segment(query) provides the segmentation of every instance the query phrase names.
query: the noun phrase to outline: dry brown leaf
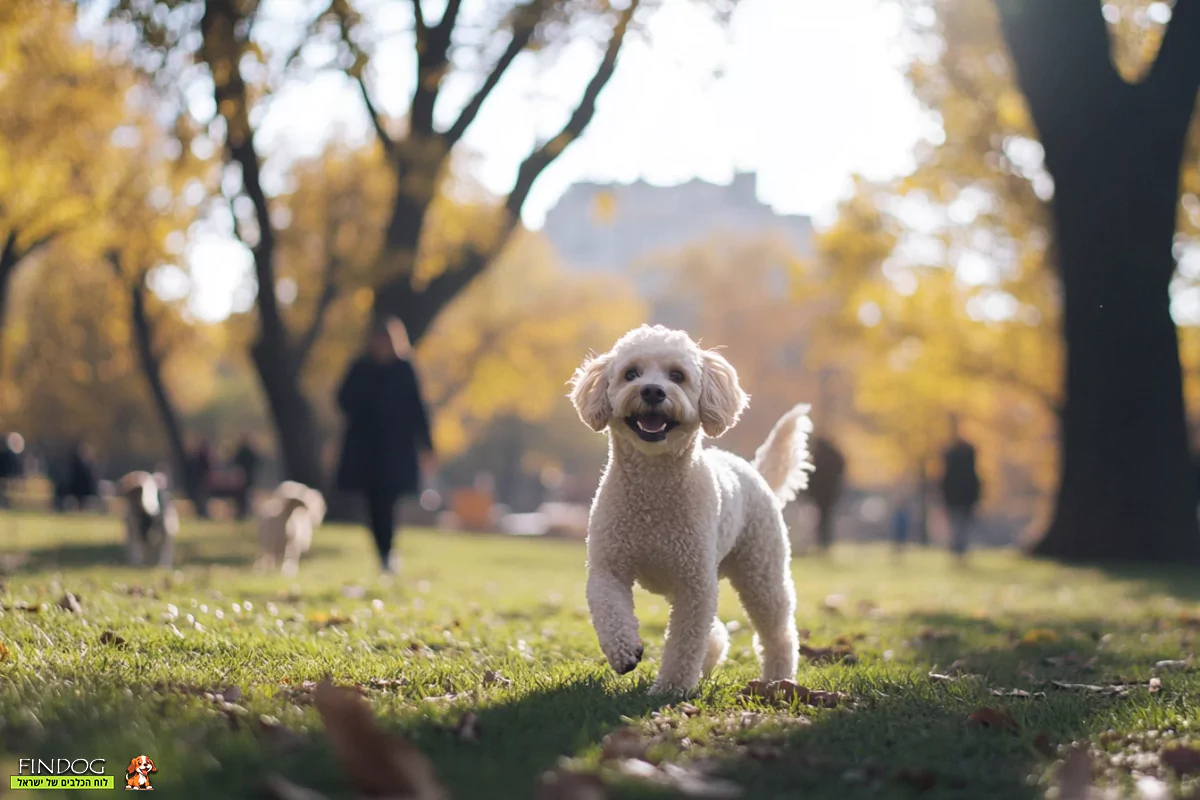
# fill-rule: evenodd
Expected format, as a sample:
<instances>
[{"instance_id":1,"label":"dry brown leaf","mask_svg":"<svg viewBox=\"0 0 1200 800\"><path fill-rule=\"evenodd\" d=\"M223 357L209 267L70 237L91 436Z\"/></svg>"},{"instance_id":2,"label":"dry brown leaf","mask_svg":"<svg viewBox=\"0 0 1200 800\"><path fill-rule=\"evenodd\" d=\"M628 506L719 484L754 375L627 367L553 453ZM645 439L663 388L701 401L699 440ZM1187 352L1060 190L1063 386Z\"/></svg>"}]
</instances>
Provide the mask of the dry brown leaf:
<instances>
[{"instance_id":1,"label":"dry brown leaf","mask_svg":"<svg viewBox=\"0 0 1200 800\"><path fill-rule=\"evenodd\" d=\"M968 717L968 723L982 727L996 729L1007 729L1015 732L1019 727L1007 709L996 709L988 707L983 707L971 713Z\"/></svg>"},{"instance_id":2,"label":"dry brown leaf","mask_svg":"<svg viewBox=\"0 0 1200 800\"><path fill-rule=\"evenodd\" d=\"M908 785L914 789L918 794L932 789L936 783L936 777L929 769L917 769L905 768L898 771L896 775L897 781Z\"/></svg>"},{"instance_id":3,"label":"dry brown leaf","mask_svg":"<svg viewBox=\"0 0 1200 800\"><path fill-rule=\"evenodd\" d=\"M815 648L801 643L798 650L802 656L815 663L834 663L838 662L851 663L857 663L857 657L849 644L837 644L829 647Z\"/></svg>"},{"instance_id":4,"label":"dry brown leaf","mask_svg":"<svg viewBox=\"0 0 1200 800\"><path fill-rule=\"evenodd\" d=\"M1077 745L1071 749L1062 766L1059 773L1059 800L1089 800L1093 779L1093 763L1088 753L1086 745Z\"/></svg>"},{"instance_id":5,"label":"dry brown leaf","mask_svg":"<svg viewBox=\"0 0 1200 800\"><path fill-rule=\"evenodd\" d=\"M0 662L8 659L10 655L10 652L6 645L0 642Z\"/></svg>"},{"instance_id":6,"label":"dry brown leaf","mask_svg":"<svg viewBox=\"0 0 1200 800\"><path fill-rule=\"evenodd\" d=\"M514 684L512 680L504 676L500 672L493 670L487 670L483 676L482 682L484 686L493 686L510 687Z\"/></svg>"},{"instance_id":7,"label":"dry brown leaf","mask_svg":"<svg viewBox=\"0 0 1200 800\"><path fill-rule=\"evenodd\" d=\"M1050 741L1046 733L1042 732L1037 735L1034 741L1034 748L1042 755L1048 758L1054 758L1056 754L1056 750Z\"/></svg>"},{"instance_id":8,"label":"dry brown leaf","mask_svg":"<svg viewBox=\"0 0 1200 800\"><path fill-rule=\"evenodd\" d=\"M326 800L326 796L319 792L293 783L279 776L273 775L267 778L264 783L264 793L269 800Z\"/></svg>"},{"instance_id":9,"label":"dry brown leaf","mask_svg":"<svg viewBox=\"0 0 1200 800\"><path fill-rule=\"evenodd\" d=\"M326 679L317 685L314 692L314 701L326 728L327 734L343 770L352 785L367 798L403 798L407 800L447 800L448 793L437 778L431 761L410 741L389 736L378 728L368 705L359 692L348 688L336 687Z\"/></svg>"},{"instance_id":10,"label":"dry brown leaf","mask_svg":"<svg viewBox=\"0 0 1200 800\"><path fill-rule=\"evenodd\" d=\"M1181 777L1200 773L1200 750L1183 746L1163 750L1160 756L1163 763Z\"/></svg>"},{"instance_id":11,"label":"dry brown leaf","mask_svg":"<svg viewBox=\"0 0 1200 800\"><path fill-rule=\"evenodd\" d=\"M105 630L98 639L101 644L110 645L117 647L122 647L126 644L126 640L110 630Z\"/></svg>"},{"instance_id":12,"label":"dry brown leaf","mask_svg":"<svg viewBox=\"0 0 1200 800\"><path fill-rule=\"evenodd\" d=\"M849 699L849 695L843 693L812 690L788 680L784 680L767 683L760 680L752 680L739 692L739 696L760 698L768 701L789 703L796 701L815 707L834 707Z\"/></svg>"},{"instance_id":13,"label":"dry brown leaf","mask_svg":"<svg viewBox=\"0 0 1200 800\"><path fill-rule=\"evenodd\" d=\"M600 778L594 775L557 770L544 773L538 778L535 800L606 800L608 795Z\"/></svg>"},{"instance_id":14,"label":"dry brown leaf","mask_svg":"<svg viewBox=\"0 0 1200 800\"><path fill-rule=\"evenodd\" d=\"M679 711L688 717L693 717L698 716L702 713L701 709L689 703L684 702L679 704L677 707Z\"/></svg>"},{"instance_id":15,"label":"dry brown leaf","mask_svg":"<svg viewBox=\"0 0 1200 800\"><path fill-rule=\"evenodd\" d=\"M70 592L66 592L63 597L58 603L59 607L71 613L80 613L82 609L80 601L75 595Z\"/></svg>"}]
</instances>

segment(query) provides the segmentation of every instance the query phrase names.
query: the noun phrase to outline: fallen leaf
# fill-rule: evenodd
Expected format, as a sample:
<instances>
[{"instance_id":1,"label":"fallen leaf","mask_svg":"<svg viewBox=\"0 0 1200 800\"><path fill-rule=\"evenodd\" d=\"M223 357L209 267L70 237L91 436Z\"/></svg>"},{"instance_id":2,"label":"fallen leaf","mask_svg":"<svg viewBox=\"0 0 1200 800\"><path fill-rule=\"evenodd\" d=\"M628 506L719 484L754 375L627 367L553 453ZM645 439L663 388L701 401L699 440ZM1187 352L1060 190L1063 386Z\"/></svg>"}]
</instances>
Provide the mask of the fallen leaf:
<instances>
[{"instance_id":1,"label":"fallen leaf","mask_svg":"<svg viewBox=\"0 0 1200 800\"><path fill-rule=\"evenodd\" d=\"M10 655L9 649L0 641L0 662L8 659Z\"/></svg>"},{"instance_id":2,"label":"fallen leaf","mask_svg":"<svg viewBox=\"0 0 1200 800\"><path fill-rule=\"evenodd\" d=\"M1017 731L1018 727L1010 712L1006 709L996 709L988 707L983 707L971 713L968 717L968 722L981 727L997 729L1007 729Z\"/></svg>"},{"instance_id":3,"label":"fallen leaf","mask_svg":"<svg viewBox=\"0 0 1200 800\"><path fill-rule=\"evenodd\" d=\"M897 781L908 785L919 793L927 791L933 788L936 783L936 777L929 769L915 769L905 768L898 771L896 775Z\"/></svg>"},{"instance_id":4,"label":"fallen leaf","mask_svg":"<svg viewBox=\"0 0 1200 800\"><path fill-rule=\"evenodd\" d=\"M376 798L404 798L408 800L447 800L448 794L437 778L431 761L410 741L389 736L378 728L368 705L357 691L341 687L336 687L326 679L316 685L314 699L335 753L348 780L364 796Z\"/></svg>"},{"instance_id":5,"label":"fallen leaf","mask_svg":"<svg viewBox=\"0 0 1200 800\"><path fill-rule=\"evenodd\" d=\"M853 652L852 647L847 644L841 644L828 647L818 648L811 647L805 644L800 644L799 651L802 656L815 663L831 663L840 662L853 664L857 662L857 657Z\"/></svg>"},{"instance_id":6,"label":"fallen leaf","mask_svg":"<svg viewBox=\"0 0 1200 800\"><path fill-rule=\"evenodd\" d=\"M951 631L938 630L928 627L923 627L918 630L917 634L918 638L924 641L942 641L955 638L957 635Z\"/></svg>"},{"instance_id":7,"label":"fallen leaf","mask_svg":"<svg viewBox=\"0 0 1200 800\"><path fill-rule=\"evenodd\" d=\"M625 727L616 730L606 735L602 742L602 760L635 759L640 760L644 758L649 742L645 740L641 734L631 728Z\"/></svg>"},{"instance_id":8,"label":"fallen leaf","mask_svg":"<svg viewBox=\"0 0 1200 800\"><path fill-rule=\"evenodd\" d=\"M689 703L684 702L679 704L677 707L681 713L688 717L693 717L698 716L702 713L701 709Z\"/></svg>"},{"instance_id":9,"label":"fallen leaf","mask_svg":"<svg viewBox=\"0 0 1200 800\"><path fill-rule=\"evenodd\" d=\"M1099 685L1071 683L1056 681L1050 681L1051 685L1058 689L1105 695L1106 696L1122 697L1128 694L1129 685L1125 684Z\"/></svg>"},{"instance_id":10,"label":"fallen leaf","mask_svg":"<svg viewBox=\"0 0 1200 800\"><path fill-rule=\"evenodd\" d=\"M99 638L99 643L107 645L111 645L115 647L122 647L126 644L126 640L121 637L110 630L105 630Z\"/></svg>"},{"instance_id":11,"label":"fallen leaf","mask_svg":"<svg viewBox=\"0 0 1200 800\"><path fill-rule=\"evenodd\" d=\"M1020 643L1024 645L1033 645L1050 642L1057 642L1060 638L1059 634L1053 630L1046 628L1035 628L1026 632L1020 639Z\"/></svg>"},{"instance_id":12,"label":"fallen leaf","mask_svg":"<svg viewBox=\"0 0 1200 800\"><path fill-rule=\"evenodd\" d=\"M594 775L559 770L544 773L538 778L535 800L606 800L608 795L600 778Z\"/></svg>"},{"instance_id":13,"label":"fallen leaf","mask_svg":"<svg viewBox=\"0 0 1200 800\"><path fill-rule=\"evenodd\" d=\"M81 604L78 598L70 592L66 592L62 599L58 603L59 607L71 613L80 613L82 610Z\"/></svg>"},{"instance_id":14,"label":"fallen leaf","mask_svg":"<svg viewBox=\"0 0 1200 800\"><path fill-rule=\"evenodd\" d=\"M244 695L243 691L238 686L229 686L222 690L220 694L223 700L227 703L237 703Z\"/></svg>"},{"instance_id":15,"label":"fallen leaf","mask_svg":"<svg viewBox=\"0 0 1200 800\"><path fill-rule=\"evenodd\" d=\"M273 775L267 778L264 783L264 792L268 800L326 800L326 796L319 792L293 783L279 776Z\"/></svg>"},{"instance_id":16,"label":"fallen leaf","mask_svg":"<svg viewBox=\"0 0 1200 800\"><path fill-rule=\"evenodd\" d=\"M1185 777L1192 774L1200 773L1200 750L1184 746L1180 746L1163 750L1160 756L1162 761L1166 765L1181 777Z\"/></svg>"},{"instance_id":17,"label":"fallen leaf","mask_svg":"<svg viewBox=\"0 0 1200 800\"><path fill-rule=\"evenodd\" d=\"M472 711L467 711L459 720L455 728L455 734L460 740L474 742L479 740L478 716Z\"/></svg>"},{"instance_id":18,"label":"fallen leaf","mask_svg":"<svg viewBox=\"0 0 1200 800\"><path fill-rule=\"evenodd\" d=\"M495 685L507 688L513 686L513 681L503 675L499 672L494 670L487 670L483 676L482 683L486 686L491 686Z\"/></svg>"},{"instance_id":19,"label":"fallen leaf","mask_svg":"<svg viewBox=\"0 0 1200 800\"><path fill-rule=\"evenodd\" d=\"M1093 779L1093 764L1085 745L1077 745L1071 749L1060 770L1058 787L1059 791L1059 800L1089 800Z\"/></svg>"},{"instance_id":20,"label":"fallen leaf","mask_svg":"<svg viewBox=\"0 0 1200 800\"><path fill-rule=\"evenodd\" d=\"M739 692L739 696L760 698L769 701L790 703L796 701L815 707L834 707L849 699L849 695L843 693L812 690L788 680L766 683L760 680L752 680Z\"/></svg>"},{"instance_id":21,"label":"fallen leaf","mask_svg":"<svg viewBox=\"0 0 1200 800\"><path fill-rule=\"evenodd\" d=\"M1038 734L1034 741L1034 748L1042 755L1048 758L1053 758L1057 755L1056 750L1050 741L1048 736L1044 732Z\"/></svg>"},{"instance_id":22,"label":"fallen leaf","mask_svg":"<svg viewBox=\"0 0 1200 800\"><path fill-rule=\"evenodd\" d=\"M826 596L822 602L821 608L827 612L835 614L840 614L845 602L845 597L840 594L831 594Z\"/></svg>"},{"instance_id":23,"label":"fallen leaf","mask_svg":"<svg viewBox=\"0 0 1200 800\"><path fill-rule=\"evenodd\" d=\"M730 781L702 774L694 770L668 763L661 766L660 770L666 777L668 786L684 797L696 800L735 800L744 794L743 788Z\"/></svg>"},{"instance_id":24,"label":"fallen leaf","mask_svg":"<svg viewBox=\"0 0 1200 800\"><path fill-rule=\"evenodd\" d=\"M1030 692L1019 688L1007 689L990 688L989 693L994 696L1001 697L1009 697L1022 699L1039 698L1043 698L1046 696L1044 692Z\"/></svg>"}]
</instances>

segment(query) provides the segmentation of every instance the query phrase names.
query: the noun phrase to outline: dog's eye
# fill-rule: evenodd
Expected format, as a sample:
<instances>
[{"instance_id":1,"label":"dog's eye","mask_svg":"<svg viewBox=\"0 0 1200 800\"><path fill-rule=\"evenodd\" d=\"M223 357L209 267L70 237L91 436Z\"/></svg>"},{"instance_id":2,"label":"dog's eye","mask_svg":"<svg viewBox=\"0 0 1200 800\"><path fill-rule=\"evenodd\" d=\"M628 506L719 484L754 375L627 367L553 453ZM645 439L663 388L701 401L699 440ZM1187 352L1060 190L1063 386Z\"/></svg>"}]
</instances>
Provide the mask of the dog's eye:
<instances>
[{"instance_id":1,"label":"dog's eye","mask_svg":"<svg viewBox=\"0 0 1200 800\"><path fill-rule=\"evenodd\" d=\"M685 379L683 372L679 370L671 370L668 375L669 379L673 382L679 384L683 383Z\"/></svg>"},{"instance_id":2,"label":"dog's eye","mask_svg":"<svg viewBox=\"0 0 1200 800\"><path fill-rule=\"evenodd\" d=\"M626 370L624 377L626 381L632 381L636 380L639 376L639 372L637 368L631 368Z\"/></svg>"}]
</instances>

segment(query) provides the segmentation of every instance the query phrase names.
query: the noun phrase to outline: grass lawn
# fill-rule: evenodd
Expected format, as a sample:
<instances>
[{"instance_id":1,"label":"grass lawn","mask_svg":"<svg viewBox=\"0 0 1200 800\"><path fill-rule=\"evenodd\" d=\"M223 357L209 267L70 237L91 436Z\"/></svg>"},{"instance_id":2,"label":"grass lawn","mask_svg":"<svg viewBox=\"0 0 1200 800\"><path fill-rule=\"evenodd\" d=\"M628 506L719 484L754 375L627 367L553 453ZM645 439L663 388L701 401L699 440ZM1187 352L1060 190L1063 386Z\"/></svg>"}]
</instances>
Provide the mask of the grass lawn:
<instances>
[{"instance_id":1,"label":"grass lawn","mask_svg":"<svg viewBox=\"0 0 1200 800\"><path fill-rule=\"evenodd\" d=\"M954 569L942 553L912 551L898 565L884 548L846 546L827 559L796 559L800 622L810 647L853 650L853 663L803 658L798 683L850 695L838 708L766 702L737 694L757 674L747 621L726 586L720 613L734 628L730 658L687 704L664 705L645 694L662 650L666 605L648 594L636 597L648 658L628 677L613 676L600 656L584 605L584 554L581 544L421 532L405 535L403 577L388 587L377 579L365 531L323 528L296 581L253 575L254 531L223 523L185 525L175 573L121 567L118 521L93 517L0 516L0 551L11 554L0 600L0 717L6 775L15 774L18 757L104 757L121 787L123 765L144 752L158 764L154 788L180 798L260 797L263 778L274 773L333 797L353 797L302 683L329 675L339 684L361 684L381 727L411 739L428 754L455 798L530 799L538 776L568 758L578 769L599 769L608 777L611 798L672 796L620 771L602 752L605 734L627 726L635 732L612 741L656 764L684 765L737 783L747 798L882 797L1030 798L1056 795L1061 755L1072 741L1091 742L1098 781L1133 796L1157 787L1142 776L1161 779L1181 798L1190 790L1158 756L1166 747L1186 743L1199 725L1200 673L1190 666L1200 625L1200 573L1177 570L1106 572L1027 561L1006 553L977 554L967 570ZM476 714L478 737L462 737L455 728L468 711ZM982 708L997 709L989 727L969 719ZM79 597L78 611L59 608L66 591ZM203 691L225 693L226 706Z\"/></svg>"}]
</instances>

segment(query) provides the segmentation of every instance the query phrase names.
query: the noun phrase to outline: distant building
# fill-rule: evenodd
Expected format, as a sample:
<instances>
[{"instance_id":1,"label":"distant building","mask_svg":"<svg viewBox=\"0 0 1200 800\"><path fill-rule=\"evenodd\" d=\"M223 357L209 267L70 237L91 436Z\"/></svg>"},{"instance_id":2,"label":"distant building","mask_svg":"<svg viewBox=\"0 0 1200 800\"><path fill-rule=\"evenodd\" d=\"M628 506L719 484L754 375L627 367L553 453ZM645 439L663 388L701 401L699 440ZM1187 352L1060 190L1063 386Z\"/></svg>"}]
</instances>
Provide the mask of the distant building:
<instances>
[{"instance_id":1,"label":"distant building","mask_svg":"<svg viewBox=\"0 0 1200 800\"><path fill-rule=\"evenodd\" d=\"M737 173L731 184L714 184L695 179L675 186L656 186L639 180L629 184L578 183L571 186L547 215L543 232L569 267L583 271L621 271L652 254L675 249L705 240L719 233L780 235L802 256L812 253L812 223L808 216L779 214L757 198L757 176L753 173Z\"/></svg>"}]
</instances>

